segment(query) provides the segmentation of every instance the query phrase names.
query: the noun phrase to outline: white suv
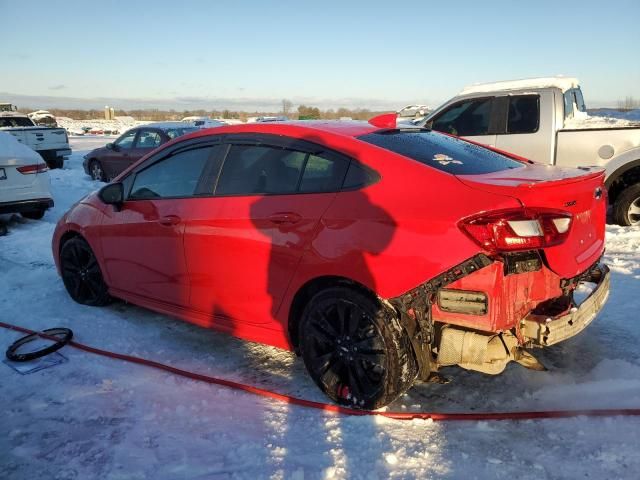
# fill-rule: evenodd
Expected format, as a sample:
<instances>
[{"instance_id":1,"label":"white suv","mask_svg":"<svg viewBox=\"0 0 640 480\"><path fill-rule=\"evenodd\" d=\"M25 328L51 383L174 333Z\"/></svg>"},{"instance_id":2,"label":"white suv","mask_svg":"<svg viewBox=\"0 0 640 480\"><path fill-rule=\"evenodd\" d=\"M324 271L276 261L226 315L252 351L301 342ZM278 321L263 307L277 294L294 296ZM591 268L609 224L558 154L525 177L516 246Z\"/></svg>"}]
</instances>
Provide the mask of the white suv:
<instances>
[{"instance_id":1,"label":"white suv","mask_svg":"<svg viewBox=\"0 0 640 480\"><path fill-rule=\"evenodd\" d=\"M50 190L50 181L47 166L40 155L30 148L22 144L8 133L0 132L0 214L19 213L26 218L37 219L42 218L46 210L54 205Z\"/></svg>"}]
</instances>

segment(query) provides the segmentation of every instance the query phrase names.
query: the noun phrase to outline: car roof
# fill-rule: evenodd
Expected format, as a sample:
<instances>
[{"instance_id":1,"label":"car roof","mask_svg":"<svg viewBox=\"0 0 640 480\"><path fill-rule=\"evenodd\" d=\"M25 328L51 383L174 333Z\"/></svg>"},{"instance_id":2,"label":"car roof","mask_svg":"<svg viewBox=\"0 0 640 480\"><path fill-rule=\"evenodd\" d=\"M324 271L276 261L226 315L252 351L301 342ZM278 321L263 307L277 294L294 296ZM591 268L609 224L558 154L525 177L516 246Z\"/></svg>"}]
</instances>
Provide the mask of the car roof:
<instances>
[{"instance_id":1,"label":"car roof","mask_svg":"<svg viewBox=\"0 0 640 480\"><path fill-rule=\"evenodd\" d=\"M578 79L569 77L556 76L558 77L543 77L523 79L470 85L463 88L459 95L463 95L473 93L487 93L505 90L511 90L555 87L561 89L563 92L572 88L578 87L579 83Z\"/></svg>"},{"instance_id":2,"label":"car roof","mask_svg":"<svg viewBox=\"0 0 640 480\"><path fill-rule=\"evenodd\" d=\"M136 129L147 128L154 128L164 130L178 128L182 129L187 128L195 128L192 126L180 121L173 122L157 122L140 125L135 126Z\"/></svg>"},{"instance_id":3,"label":"car roof","mask_svg":"<svg viewBox=\"0 0 640 480\"><path fill-rule=\"evenodd\" d=\"M261 122L232 125L203 129L180 138L193 138L211 134L252 133L260 133L280 135L288 135L296 137L306 133L319 132L348 137L356 137L380 130L381 129L363 121L318 121L309 120L305 121Z\"/></svg>"}]
</instances>

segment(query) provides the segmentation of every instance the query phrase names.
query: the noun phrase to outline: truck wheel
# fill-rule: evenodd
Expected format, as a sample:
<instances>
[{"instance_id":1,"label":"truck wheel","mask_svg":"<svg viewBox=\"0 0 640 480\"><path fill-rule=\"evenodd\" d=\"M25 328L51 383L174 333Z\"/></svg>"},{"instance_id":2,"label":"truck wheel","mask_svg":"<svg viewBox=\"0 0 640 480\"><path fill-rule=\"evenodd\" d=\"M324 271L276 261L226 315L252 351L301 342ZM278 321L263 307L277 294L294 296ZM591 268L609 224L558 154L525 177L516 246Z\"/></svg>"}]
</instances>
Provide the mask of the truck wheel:
<instances>
[{"instance_id":1,"label":"truck wheel","mask_svg":"<svg viewBox=\"0 0 640 480\"><path fill-rule=\"evenodd\" d=\"M38 220L42 219L45 213L45 209L41 209L39 210L35 210L21 213L21 216L25 218L34 220Z\"/></svg>"},{"instance_id":2,"label":"truck wheel","mask_svg":"<svg viewBox=\"0 0 640 480\"><path fill-rule=\"evenodd\" d=\"M97 260L88 243L80 237L75 237L64 243L60 252L60 265L63 282L70 296L78 303L93 306L102 306L108 304L111 299Z\"/></svg>"},{"instance_id":3,"label":"truck wheel","mask_svg":"<svg viewBox=\"0 0 640 480\"><path fill-rule=\"evenodd\" d=\"M417 364L407 335L394 312L384 307L376 300L351 288L343 287L332 287L317 293L306 306L302 315L299 331L300 351L309 374L322 391L335 402L355 408L376 409L389 404L413 385L418 372Z\"/></svg>"},{"instance_id":4,"label":"truck wheel","mask_svg":"<svg viewBox=\"0 0 640 480\"><path fill-rule=\"evenodd\" d=\"M635 184L624 189L620 194L614 204L613 211L614 220L617 224L625 226L640 226L640 184Z\"/></svg>"},{"instance_id":5,"label":"truck wheel","mask_svg":"<svg viewBox=\"0 0 640 480\"><path fill-rule=\"evenodd\" d=\"M58 157L54 154L50 152L45 152L41 154L43 158L49 169L59 169L63 167L64 157Z\"/></svg>"},{"instance_id":6,"label":"truck wheel","mask_svg":"<svg viewBox=\"0 0 640 480\"><path fill-rule=\"evenodd\" d=\"M96 181L100 181L102 182L106 181L106 177L102 168L101 163L97 160L92 160L89 166L89 171L92 179Z\"/></svg>"}]
</instances>

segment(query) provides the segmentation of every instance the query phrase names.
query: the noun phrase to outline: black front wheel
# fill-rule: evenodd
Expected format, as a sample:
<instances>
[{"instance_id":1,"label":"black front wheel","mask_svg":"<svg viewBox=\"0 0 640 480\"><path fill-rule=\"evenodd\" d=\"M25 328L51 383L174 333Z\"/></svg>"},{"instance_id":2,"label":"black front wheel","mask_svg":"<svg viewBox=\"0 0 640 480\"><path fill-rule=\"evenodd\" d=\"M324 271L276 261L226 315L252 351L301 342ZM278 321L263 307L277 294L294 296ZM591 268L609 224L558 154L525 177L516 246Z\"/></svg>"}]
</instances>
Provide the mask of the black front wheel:
<instances>
[{"instance_id":1,"label":"black front wheel","mask_svg":"<svg viewBox=\"0 0 640 480\"><path fill-rule=\"evenodd\" d=\"M101 163L97 160L92 160L89 166L90 175L93 180L100 181L106 181L106 177L103 169Z\"/></svg>"},{"instance_id":2,"label":"black front wheel","mask_svg":"<svg viewBox=\"0 0 640 480\"><path fill-rule=\"evenodd\" d=\"M418 372L417 364L407 335L399 322L395 313L370 296L348 287L334 287L322 291L314 296L304 310L299 330L299 340L300 350L307 369L315 382L325 394L338 403L356 408L375 409L387 405L407 390L413 384Z\"/></svg>"},{"instance_id":3,"label":"black front wheel","mask_svg":"<svg viewBox=\"0 0 640 480\"><path fill-rule=\"evenodd\" d=\"M104 281L97 259L87 242L78 236L63 243L60 254L60 263L63 282L69 294L76 302L91 306L99 306L106 305L111 299L108 293L108 288Z\"/></svg>"}]
</instances>

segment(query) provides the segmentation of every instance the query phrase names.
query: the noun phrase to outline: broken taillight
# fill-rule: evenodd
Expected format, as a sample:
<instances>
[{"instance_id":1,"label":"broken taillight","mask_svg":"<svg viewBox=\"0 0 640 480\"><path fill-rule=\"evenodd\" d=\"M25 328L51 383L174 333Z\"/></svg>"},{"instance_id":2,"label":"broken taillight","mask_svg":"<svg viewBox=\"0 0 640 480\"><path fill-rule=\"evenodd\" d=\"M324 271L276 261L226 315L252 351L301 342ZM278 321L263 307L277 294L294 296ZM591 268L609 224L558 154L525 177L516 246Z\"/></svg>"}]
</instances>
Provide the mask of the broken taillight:
<instances>
[{"instance_id":1,"label":"broken taillight","mask_svg":"<svg viewBox=\"0 0 640 480\"><path fill-rule=\"evenodd\" d=\"M43 163L34 164L17 167L16 170L22 174L33 174L42 173L48 170L47 164Z\"/></svg>"},{"instance_id":2,"label":"broken taillight","mask_svg":"<svg viewBox=\"0 0 640 480\"><path fill-rule=\"evenodd\" d=\"M484 249L492 253L540 249L560 244L565 241L569 234L573 217L567 212L543 209L516 209L475 216L464 220L460 224L460 229Z\"/></svg>"}]
</instances>

